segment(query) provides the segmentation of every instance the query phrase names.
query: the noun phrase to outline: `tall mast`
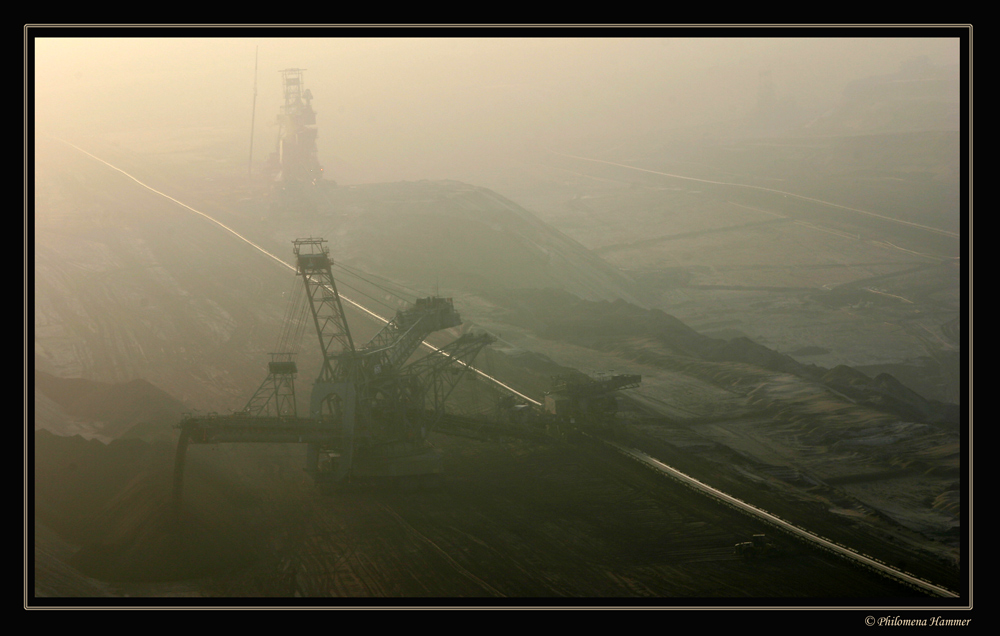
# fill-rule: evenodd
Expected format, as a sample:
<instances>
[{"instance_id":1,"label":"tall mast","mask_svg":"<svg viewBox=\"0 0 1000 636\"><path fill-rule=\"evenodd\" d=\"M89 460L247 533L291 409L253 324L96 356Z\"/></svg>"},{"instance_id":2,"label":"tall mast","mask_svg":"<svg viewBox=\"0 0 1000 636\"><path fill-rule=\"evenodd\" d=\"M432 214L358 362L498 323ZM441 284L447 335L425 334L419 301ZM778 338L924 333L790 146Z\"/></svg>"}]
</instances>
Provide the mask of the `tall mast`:
<instances>
[{"instance_id":1,"label":"tall mast","mask_svg":"<svg viewBox=\"0 0 1000 636\"><path fill-rule=\"evenodd\" d=\"M253 100L250 140L250 149L248 167L248 179L252 179L253 146L255 115L255 110L257 94L258 55L258 51L259 47L255 47L255 70L254 77Z\"/></svg>"}]
</instances>

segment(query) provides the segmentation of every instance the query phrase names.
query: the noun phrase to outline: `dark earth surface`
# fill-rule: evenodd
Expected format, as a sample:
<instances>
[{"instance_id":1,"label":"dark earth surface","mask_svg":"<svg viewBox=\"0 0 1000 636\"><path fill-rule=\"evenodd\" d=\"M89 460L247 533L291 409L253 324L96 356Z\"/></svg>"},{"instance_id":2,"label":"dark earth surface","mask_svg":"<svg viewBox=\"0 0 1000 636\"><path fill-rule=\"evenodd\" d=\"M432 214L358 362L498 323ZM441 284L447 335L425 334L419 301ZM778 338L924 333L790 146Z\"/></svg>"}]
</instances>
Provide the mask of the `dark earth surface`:
<instances>
[{"instance_id":1,"label":"dark earth surface","mask_svg":"<svg viewBox=\"0 0 1000 636\"><path fill-rule=\"evenodd\" d=\"M601 605L782 604L921 607L933 601L922 593L799 542L633 463L588 436L483 441L434 434L445 459L444 479L434 489L355 488L329 495L319 493L302 470L304 450L299 446L219 445L191 449L181 526L172 524L170 492L177 413L238 410L263 376L265 356L279 330L292 274L229 233L63 143L50 140L38 143L35 234L35 425L30 506L35 566L29 573L36 599L186 597L230 602L247 597L369 599L392 603ZM774 380L781 371L764 363L711 358L695 333L672 340L664 323L681 332L684 324L622 305L616 324L643 327L614 334L593 307L552 310L560 296L506 295L523 273L504 270L504 254L543 254L537 288L565 281L564 289L586 297L620 288L629 299L636 290L578 244L523 216L503 225L508 204L467 186L419 184L452 214L485 207L495 216L468 230L500 260L445 284L491 300L508 312L510 328L536 331L546 342L584 347L597 359L610 354L726 389L740 401L733 414L774 417L797 442L821 455L843 438L843 430L900 420L896 410L822 401ZM919 533L842 490L808 478L830 464L797 462L802 472L760 485L761 465L701 430L705 420L659 416L644 403L611 434L707 482L828 537L960 592L963 588L961 532ZM311 234L329 236L348 262L397 277L414 235L378 250L378 237L349 242L340 231L367 224L364 210L380 205L414 227L434 227L405 216L423 213L420 204L395 205L399 193L368 188L361 200L335 208L342 217L325 218L322 209L297 217L259 217L259 192L197 177L197 166L171 168L116 146L96 153L156 188L214 217L288 261L290 239ZM917 396L904 404L934 414L919 431L907 430L926 455L914 471L937 475L926 509L950 510L956 529L963 513L956 459L960 426L948 412ZM544 357L499 355L494 364L506 381L540 398L547 372L561 367ZM899 467L892 453L870 453L859 446L842 449L879 474ZM766 532L778 547L768 558L746 559L732 547ZM348 319L362 341L375 330L350 308ZM803 427L803 412L830 425ZM588 302L572 295L559 305ZM874 389L858 386L860 402Z\"/></svg>"}]
</instances>

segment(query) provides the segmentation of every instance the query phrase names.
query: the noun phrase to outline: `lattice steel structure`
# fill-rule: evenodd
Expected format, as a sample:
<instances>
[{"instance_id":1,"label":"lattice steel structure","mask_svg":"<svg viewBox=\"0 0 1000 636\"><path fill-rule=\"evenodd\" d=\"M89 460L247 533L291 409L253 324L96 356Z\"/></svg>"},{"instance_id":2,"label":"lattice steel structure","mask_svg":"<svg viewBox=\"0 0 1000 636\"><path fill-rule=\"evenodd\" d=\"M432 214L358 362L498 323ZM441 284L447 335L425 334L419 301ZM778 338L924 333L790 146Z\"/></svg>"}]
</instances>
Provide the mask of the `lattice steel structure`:
<instances>
[{"instance_id":1,"label":"lattice steel structure","mask_svg":"<svg viewBox=\"0 0 1000 636\"><path fill-rule=\"evenodd\" d=\"M481 350L496 340L488 334L465 334L411 363L411 357L431 333L459 326L462 321L450 298L426 297L399 311L363 348L355 345L332 271L333 263L324 239L306 238L293 241L297 276L301 276L322 355L321 368L312 389L308 417L297 417L293 379L298 370L290 354L273 354L268 376L241 413L226 417L189 418L182 422L175 474L177 498L179 503L184 456L188 444L230 442L286 442L307 444L306 468L319 484L338 483L350 477L396 477L435 474L441 471L440 454L426 442L426 435L443 417L445 401Z\"/></svg>"},{"instance_id":2,"label":"lattice steel structure","mask_svg":"<svg viewBox=\"0 0 1000 636\"><path fill-rule=\"evenodd\" d=\"M318 160L316 114L311 106L312 95L311 91L303 87L302 73L305 69L289 68L280 71L282 78L284 101L278 116L279 134L277 152L277 161L280 169L279 180L284 183L305 183L316 184L323 176L323 169Z\"/></svg>"},{"instance_id":3,"label":"lattice steel structure","mask_svg":"<svg viewBox=\"0 0 1000 636\"><path fill-rule=\"evenodd\" d=\"M253 416L275 416L298 417L295 393L294 382L297 372L297 366L293 359L294 353L271 353L272 359L268 366L268 375L243 409L243 413Z\"/></svg>"}]
</instances>

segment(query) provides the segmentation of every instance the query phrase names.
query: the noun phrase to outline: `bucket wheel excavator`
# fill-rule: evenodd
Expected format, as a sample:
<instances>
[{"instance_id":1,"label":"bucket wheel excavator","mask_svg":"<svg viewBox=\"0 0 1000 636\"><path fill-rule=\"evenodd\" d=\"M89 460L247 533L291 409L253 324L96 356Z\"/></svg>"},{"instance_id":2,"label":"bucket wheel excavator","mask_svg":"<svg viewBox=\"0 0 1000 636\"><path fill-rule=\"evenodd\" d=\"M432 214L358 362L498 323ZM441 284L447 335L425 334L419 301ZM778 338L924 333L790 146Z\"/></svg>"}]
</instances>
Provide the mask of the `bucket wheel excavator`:
<instances>
[{"instance_id":1,"label":"bucket wheel excavator","mask_svg":"<svg viewBox=\"0 0 1000 636\"><path fill-rule=\"evenodd\" d=\"M427 433L447 416L443 403L467 372L479 351L496 340L492 335L467 333L422 357L414 356L430 334L462 324L451 298L426 297L397 312L368 343L360 347L354 342L332 271L333 263L325 239L306 238L293 241L297 275L303 279L309 311L322 353L321 369L310 394L308 416L298 416L293 386L297 368L290 354L272 354L268 375L242 412L227 416L188 417L178 426L181 430L175 462L175 501L179 506L186 449L189 444L212 444L230 442L298 443L307 445L305 469L321 488L367 478L426 478L441 473L441 455L426 439Z\"/></svg>"}]
</instances>

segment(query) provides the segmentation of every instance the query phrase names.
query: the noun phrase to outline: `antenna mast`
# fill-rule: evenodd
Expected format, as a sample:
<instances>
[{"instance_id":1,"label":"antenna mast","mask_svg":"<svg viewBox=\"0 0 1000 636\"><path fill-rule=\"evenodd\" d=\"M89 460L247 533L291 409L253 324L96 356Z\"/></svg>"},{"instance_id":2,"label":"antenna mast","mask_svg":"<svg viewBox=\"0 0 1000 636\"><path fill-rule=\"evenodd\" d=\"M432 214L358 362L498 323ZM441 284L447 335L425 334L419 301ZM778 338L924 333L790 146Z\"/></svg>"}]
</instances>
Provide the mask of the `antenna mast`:
<instances>
[{"instance_id":1,"label":"antenna mast","mask_svg":"<svg viewBox=\"0 0 1000 636\"><path fill-rule=\"evenodd\" d=\"M255 48L255 72L254 77L253 102L250 141L250 149L248 167L248 179L252 179L253 144L255 116L255 110L257 94L258 50L259 46Z\"/></svg>"}]
</instances>

